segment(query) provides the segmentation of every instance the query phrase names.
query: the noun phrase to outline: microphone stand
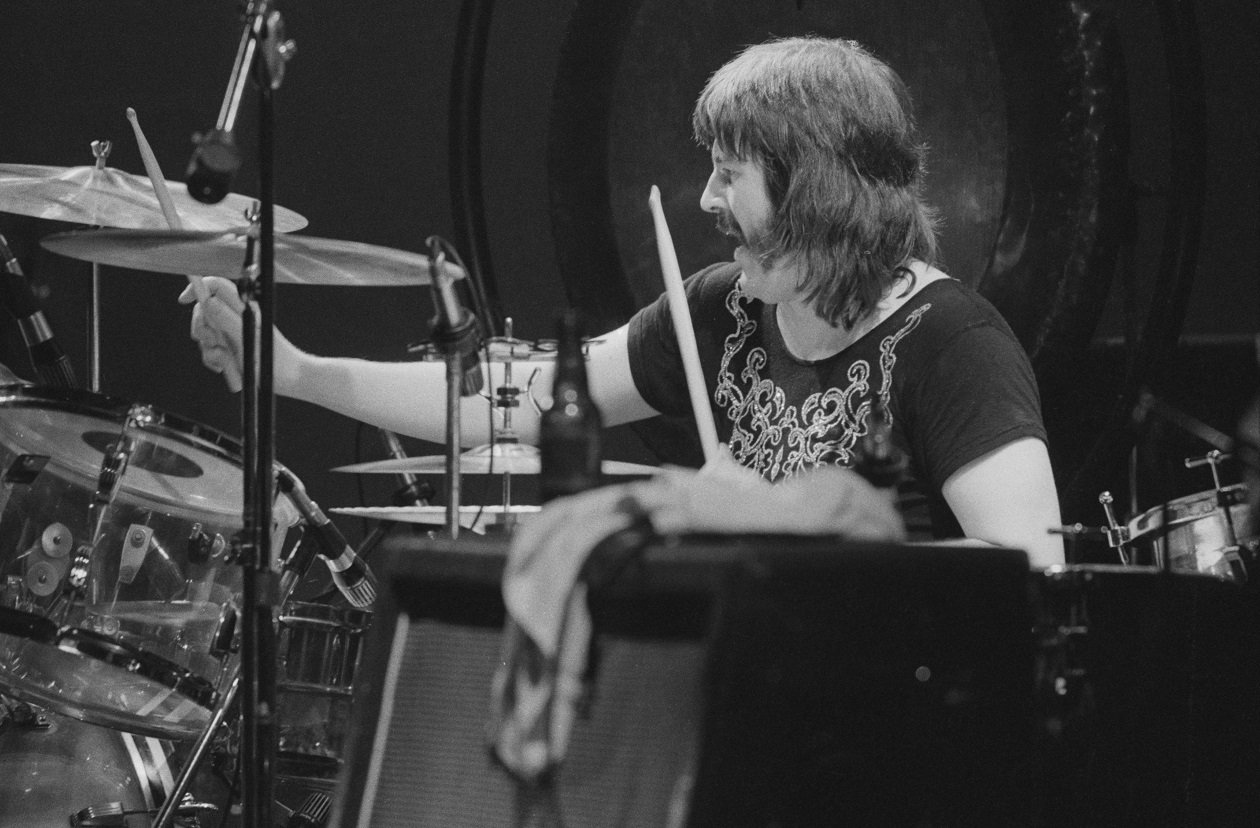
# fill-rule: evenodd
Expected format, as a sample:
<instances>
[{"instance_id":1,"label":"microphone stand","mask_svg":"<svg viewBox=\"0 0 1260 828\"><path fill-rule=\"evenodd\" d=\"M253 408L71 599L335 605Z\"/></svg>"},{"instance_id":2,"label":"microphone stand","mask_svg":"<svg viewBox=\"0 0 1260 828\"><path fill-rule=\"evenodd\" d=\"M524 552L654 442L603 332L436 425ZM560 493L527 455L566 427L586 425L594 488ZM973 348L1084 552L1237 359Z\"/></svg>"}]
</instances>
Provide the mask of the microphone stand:
<instances>
[{"instance_id":1,"label":"microphone stand","mask_svg":"<svg viewBox=\"0 0 1260 828\"><path fill-rule=\"evenodd\" d=\"M238 661L229 669L226 688L222 692L210 720L194 742L171 788L153 818L150 828L171 828L181 813L184 797L192 783L196 773L210 752L216 735L230 713L242 685L242 664ZM277 605L282 606L287 603L295 588L306 575L314 559L314 553L306 543L298 542L293 547L283 566L283 572L280 576ZM235 624L224 624L221 620L219 628L227 627L230 633L222 640L216 640L214 648L226 657L230 651ZM277 464L277 474L288 472Z\"/></svg>"},{"instance_id":2,"label":"microphone stand","mask_svg":"<svg viewBox=\"0 0 1260 828\"><path fill-rule=\"evenodd\" d=\"M279 13L270 10L267 0L252 0L245 12L245 24L227 99L239 99L245 73L253 71L259 94L258 154L260 211L256 240L252 237L246 248L257 253L256 265L248 262L239 287L244 304L242 315L243 365L242 377L243 485L243 526L239 551L243 593L240 685L242 720L240 772L242 779L242 827L247 828L271 828L276 744L275 608L279 598L279 585L272 566L271 527L274 480L274 425L273 338L274 316L274 111L272 92L279 87L284 59L292 54L292 44L274 41L283 31Z\"/></svg>"},{"instance_id":3,"label":"microphone stand","mask_svg":"<svg viewBox=\"0 0 1260 828\"><path fill-rule=\"evenodd\" d=\"M460 531L459 517L462 471L460 465L461 431L461 402L463 383L463 341L475 327L475 320L470 316L466 325L456 328L442 322L437 323L432 333L432 340L445 356L446 380L445 478L446 496L445 529L451 539L457 539ZM435 247L430 254L430 277L435 303L443 302L443 298L437 289L438 279L448 278L445 272L445 254ZM457 318L456 309L449 309L445 316L439 313L437 320Z\"/></svg>"}]
</instances>

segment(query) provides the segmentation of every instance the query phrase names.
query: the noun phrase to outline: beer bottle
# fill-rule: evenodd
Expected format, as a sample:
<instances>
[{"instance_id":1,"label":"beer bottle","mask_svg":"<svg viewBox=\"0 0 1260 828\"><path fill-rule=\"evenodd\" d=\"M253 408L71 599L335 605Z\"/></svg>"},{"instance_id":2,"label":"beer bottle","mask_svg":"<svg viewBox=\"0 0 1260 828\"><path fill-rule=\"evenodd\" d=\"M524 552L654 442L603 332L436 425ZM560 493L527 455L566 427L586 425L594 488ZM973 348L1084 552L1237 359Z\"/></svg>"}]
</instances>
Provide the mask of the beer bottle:
<instances>
[{"instance_id":1,"label":"beer bottle","mask_svg":"<svg viewBox=\"0 0 1260 828\"><path fill-rule=\"evenodd\" d=\"M543 502L559 497L574 494L599 485L602 449L602 416L590 396L580 327L577 312L570 308L561 316L558 326L558 344L551 407L541 416L539 443L541 468L540 495Z\"/></svg>"}]
</instances>

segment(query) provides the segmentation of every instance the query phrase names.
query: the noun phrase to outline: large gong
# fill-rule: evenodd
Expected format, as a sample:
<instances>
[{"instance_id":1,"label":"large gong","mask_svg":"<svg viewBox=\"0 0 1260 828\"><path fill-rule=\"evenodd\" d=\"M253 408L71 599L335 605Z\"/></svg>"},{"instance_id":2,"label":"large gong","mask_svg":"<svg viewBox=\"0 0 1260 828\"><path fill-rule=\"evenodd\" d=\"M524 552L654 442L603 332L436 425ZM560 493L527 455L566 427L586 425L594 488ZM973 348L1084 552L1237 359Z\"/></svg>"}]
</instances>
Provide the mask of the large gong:
<instances>
[{"instance_id":1,"label":"large gong","mask_svg":"<svg viewBox=\"0 0 1260 828\"><path fill-rule=\"evenodd\" d=\"M945 0L720 2L693 0L581 0L555 4L551 45L544 36L518 51L536 56L556 51L535 70L550 75L545 128L547 231L554 241L556 266L568 301L584 311L596 331L619 324L662 291L647 198L651 184L659 185L684 273L730 257L730 247L697 204L709 165L707 149L694 145L689 132L690 107L708 76L743 46L773 37L811 33L857 40L896 69L910 87L921 133L928 145L928 199L941 211L944 267L953 276L981 290L1002 312L1031 356L1039 379L1065 516L1098 492L1090 475L1124 452L1123 420L1138 386L1175 340L1181 317L1168 309L1184 296L1196 231L1195 164L1180 158L1187 200L1168 217L1158 293L1166 302L1152 307L1114 396L1084 400L1073 370L1083 360L1116 271L1116 254L1131 236L1132 209L1126 171L1128 132L1124 65L1111 4L1088 2L1011 3L1006 0ZM468 180L480 176L476 151L453 146L456 217L465 220L463 242L488 263L486 214ZM514 28L517 42L531 34L520 27L539 24L501 3L489 37L489 1L466 0L465 37L474 43L478 28L491 44L485 70L493 74ZM699 457L687 440L688 424L655 423L640 430L647 443L671 461ZM1176 4L1155 0L1165 31L1176 28ZM478 127L459 133L458 81L454 139L479 138ZM1192 124L1201 113L1191 108L1179 113L1182 124ZM492 100L479 115L487 125L496 117ZM529 224L519 210L512 221Z\"/></svg>"}]
</instances>

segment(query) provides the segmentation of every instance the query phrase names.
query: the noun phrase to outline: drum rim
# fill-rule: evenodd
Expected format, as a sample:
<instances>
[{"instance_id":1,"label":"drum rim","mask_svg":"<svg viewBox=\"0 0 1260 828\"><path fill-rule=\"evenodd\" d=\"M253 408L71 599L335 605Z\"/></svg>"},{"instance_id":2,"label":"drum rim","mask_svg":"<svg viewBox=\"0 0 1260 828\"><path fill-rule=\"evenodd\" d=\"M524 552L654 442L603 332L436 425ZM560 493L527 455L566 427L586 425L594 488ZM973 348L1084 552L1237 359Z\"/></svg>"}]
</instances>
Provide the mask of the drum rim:
<instances>
[{"instance_id":1,"label":"drum rim","mask_svg":"<svg viewBox=\"0 0 1260 828\"><path fill-rule=\"evenodd\" d=\"M341 628L351 632L364 632L371 620L372 612L351 607L342 607L327 603L291 601L285 603L278 617L279 624L292 623Z\"/></svg>"},{"instance_id":2,"label":"drum rim","mask_svg":"<svg viewBox=\"0 0 1260 828\"><path fill-rule=\"evenodd\" d=\"M1208 489L1169 500L1147 509L1129 520L1127 524L1131 541L1140 540L1166 527L1169 532L1211 516L1219 511L1219 506L1214 502L1219 493L1226 497L1228 507L1232 512L1235 507L1247 504L1245 483L1235 483L1215 489ZM1210 501L1214 508L1198 513L1186 513L1182 507ZM1165 513L1169 518L1165 525Z\"/></svg>"},{"instance_id":3,"label":"drum rim","mask_svg":"<svg viewBox=\"0 0 1260 828\"><path fill-rule=\"evenodd\" d=\"M107 635L79 627L72 627L61 630L54 643L60 651L101 662L154 682L188 699L205 709L211 709L218 700L218 692L208 680L162 657L143 650ZM141 717L136 717L138 722L146 721Z\"/></svg>"},{"instance_id":4,"label":"drum rim","mask_svg":"<svg viewBox=\"0 0 1260 828\"><path fill-rule=\"evenodd\" d=\"M9 635L47 645L52 645L56 643L58 630L56 624L46 617L9 607L0 607L0 635ZM23 631L15 631L14 628L22 628Z\"/></svg>"},{"instance_id":5,"label":"drum rim","mask_svg":"<svg viewBox=\"0 0 1260 828\"><path fill-rule=\"evenodd\" d=\"M1038 571L1041 577L1034 580L1044 580L1066 576L1104 576L1119 575L1146 578L1157 578L1165 576L1187 580L1197 580L1204 583L1213 582L1232 584L1236 583L1206 572L1185 570L1170 570L1156 565L1144 564L1057 564Z\"/></svg>"},{"instance_id":6,"label":"drum rim","mask_svg":"<svg viewBox=\"0 0 1260 828\"><path fill-rule=\"evenodd\" d=\"M172 413L160 407L84 390L10 384L0 386L0 407L38 407L41 402L56 410L100 415L105 419L115 421L121 430L128 413L136 405L143 405L154 417L142 427L147 430L155 428L195 439L208 445L219 453L222 458L240 466L242 462L242 443L224 432L212 427Z\"/></svg>"}]
</instances>

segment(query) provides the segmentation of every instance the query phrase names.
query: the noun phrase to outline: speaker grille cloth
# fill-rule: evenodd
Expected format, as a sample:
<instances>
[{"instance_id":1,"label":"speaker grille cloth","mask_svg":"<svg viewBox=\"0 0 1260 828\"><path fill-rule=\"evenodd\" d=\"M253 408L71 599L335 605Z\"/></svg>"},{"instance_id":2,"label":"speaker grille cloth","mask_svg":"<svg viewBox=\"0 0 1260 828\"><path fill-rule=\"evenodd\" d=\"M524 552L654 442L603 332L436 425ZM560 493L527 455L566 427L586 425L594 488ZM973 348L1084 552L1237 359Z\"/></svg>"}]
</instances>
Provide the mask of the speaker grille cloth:
<instances>
[{"instance_id":1,"label":"speaker grille cloth","mask_svg":"<svg viewBox=\"0 0 1260 828\"><path fill-rule=\"evenodd\" d=\"M500 660L501 631L494 629L459 626L427 620L399 625L395 653L401 653L387 733L376 736L385 743L374 803L370 803L372 828L506 826L514 824L513 785L506 773L491 762L486 740L492 674ZM560 805L566 826L660 826L682 824L695 761L702 712L701 671L704 654L701 641L653 641L601 636L595 694L589 715L578 720L560 776Z\"/></svg>"}]
</instances>

